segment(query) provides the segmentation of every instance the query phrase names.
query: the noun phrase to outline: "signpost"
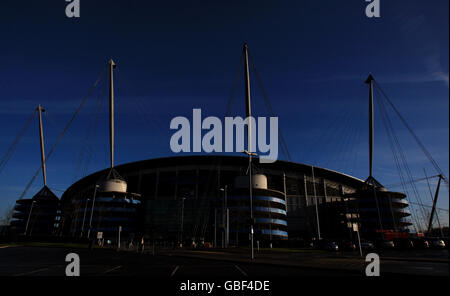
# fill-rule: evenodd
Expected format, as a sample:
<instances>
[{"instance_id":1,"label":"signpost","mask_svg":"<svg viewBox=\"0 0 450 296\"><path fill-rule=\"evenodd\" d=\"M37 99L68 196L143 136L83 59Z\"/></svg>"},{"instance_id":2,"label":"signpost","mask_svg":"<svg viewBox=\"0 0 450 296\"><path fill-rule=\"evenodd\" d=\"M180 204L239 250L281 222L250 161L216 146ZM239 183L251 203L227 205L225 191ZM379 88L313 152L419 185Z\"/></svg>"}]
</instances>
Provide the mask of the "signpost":
<instances>
[{"instance_id":1,"label":"signpost","mask_svg":"<svg viewBox=\"0 0 450 296\"><path fill-rule=\"evenodd\" d=\"M104 242L103 236L103 232L97 232L97 236L98 244L100 247L103 247L103 240Z\"/></svg>"},{"instance_id":2,"label":"signpost","mask_svg":"<svg viewBox=\"0 0 450 296\"><path fill-rule=\"evenodd\" d=\"M120 237L122 229L122 226L119 226L118 231L118 250L120 250Z\"/></svg>"}]
</instances>

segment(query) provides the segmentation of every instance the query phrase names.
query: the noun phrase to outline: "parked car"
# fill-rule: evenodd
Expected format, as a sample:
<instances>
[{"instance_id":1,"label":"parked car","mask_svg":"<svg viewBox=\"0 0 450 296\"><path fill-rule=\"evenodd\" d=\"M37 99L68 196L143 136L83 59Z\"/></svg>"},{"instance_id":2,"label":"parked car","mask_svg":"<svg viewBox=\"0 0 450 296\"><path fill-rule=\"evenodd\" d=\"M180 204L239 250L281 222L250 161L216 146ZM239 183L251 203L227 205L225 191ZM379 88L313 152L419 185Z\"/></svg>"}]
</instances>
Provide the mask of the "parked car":
<instances>
[{"instance_id":1,"label":"parked car","mask_svg":"<svg viewBox=\"0 0 450 296\"><path fill-rule=\"evenodd\" d=\"M439 239L433 239L429 242L431 242L431 247L435 249L444 249L446 246L445 242L443 241L445 240Z\"/></svg>"},{"instance_id":2,"label":"parked car","mask_svg":"<svg viewBox=\"0 0 450 296\"><path fill-rule=\"evenodd\" d=\"M361 248L365 250L373 250L375 247L373 243L369 241L363 240L361 240ZM359 247L359 246L358 242L356 242L355 246Z\"/></svg>"},{"instance_id":3,"label":"parked car","mask_svg":"<svg viewBox=\"0 0 450 296\"><path fill-rule=\"evenodd\" d=\"M426 249L430 248L430 242L426 239L420 238L418 238L413 240L414 246L417 249Z\"/></svg>"},{"instance_id":4,"label":"parked car","mask_svg":"<svg viewBox=\"0 0 450 296\"><path fill-rule=\"evenodd\" d=\"M413 249L414 247L414 242L412 239L406 238L397 238L399 239L394 239L394 243L396 248L399 249Z\"/></svg>"},{"instance_id":5,"label":"parked car","mask_svg":"<svg viewBox=\"0 0 450 296\"><path fill-rule=\"evenodd\" d=\"M326 239L321 239L321 240L313 242L313 246L318 249L330 251L338 251L339 249L339 247L336 243L336 242Z\"/></svg>"},{"instance_id":6,"label":"parked car","mask_svg":"<svg viewBox=\"0 0 450 296\"><path fill-rule=\"evenodd\" d=\"M325 250L330 251L339 251L339 247L335 242L331 241L326 243L325 242L324 248Z\"/></svg>"},{"instance_id":7,"label":"parked car","mask_svg":"<svg viewBox=\"0 0 450 296\"><path fill-rule=\"evenodd\" d=\"M395 246L394 241L390 240L380 240L376 242L376 244L377 248L382 249L393 249Z\"/></svg>"},{"instance_id":8,"label":"parked car","mask_svg":"<svg viewBox=\"0 0 450 296\"><path fill-rule=\"evenodd\" d=\"M446 248L449 248L449 241L448 236L447 238L443 238Z\"/></svg>"},{"instance_id":9,"label":"parked car","mask_svg":"<svg viewBox=\"0 0 450 296\"><path fill-rule=\"evenodd\" d=\"M357 249L357 244L354 243L354 242L346 240L345 240L338 242L339 249L343 251L345 250L348 251L353 251Z\"/></svg>"}]
</instances>

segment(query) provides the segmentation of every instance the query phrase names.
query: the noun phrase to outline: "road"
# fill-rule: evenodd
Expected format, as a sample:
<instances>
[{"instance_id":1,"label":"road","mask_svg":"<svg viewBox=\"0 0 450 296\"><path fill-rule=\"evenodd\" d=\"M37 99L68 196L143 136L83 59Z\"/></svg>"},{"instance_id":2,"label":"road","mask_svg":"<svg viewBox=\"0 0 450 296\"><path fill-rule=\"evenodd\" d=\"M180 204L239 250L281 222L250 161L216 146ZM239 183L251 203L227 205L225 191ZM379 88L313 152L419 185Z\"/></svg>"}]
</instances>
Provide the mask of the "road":
<instances>
[{"instance_id":1,"label":"road","mask_svg":"<svg viewBox=\"0 0 450 296\"><path fill-rule=\"evenodd\" d=\"M80 258L80 276L138 276L168 278L223 278L234 279L311 276L359 276L364 275L364 261L360 260L337 258L322 258L310 259L314 257L304 253L302 258L290 254L284 259L280 257L280 264L273 264L275 254L267 259L267 264L259 264L248 262L244 260L232 260L220 252L212 253L202 252L167 252L163 255L139 254L132 252L119 252L107 249L73 249L54 247L33 247L16 246L0 248L0 276L65 276L65 270L68 263L64 260L68 253L77 253ZM448 263L396 261L383 261L381 269L406 274L441 275L448 276ZM284 264L285 260L306 262L309 257L310 265L300 266L295 266L291 264ZM328 266L334 266L331 270Z\"/></svg>"},{"instance_id":2,"label":"road","mask_svg":"<svg viewBox=\"0 0 450 296\"><path fill-rule=\"evenodd\" d=\"M173 256L154 256L108 250L68 249L52 247L11 247L0 249L0 276L65 276L65 270L68 263L64 261L67 254L73 252L80 256L80 276L141 276L158 277L225 278L270 277L300 276L305 275L330 276L337 275L333 272L328 271L301 269L292 267L274 266L263 266L245 263L241 264L232 262Z\"/></svg>"}]
</instances>

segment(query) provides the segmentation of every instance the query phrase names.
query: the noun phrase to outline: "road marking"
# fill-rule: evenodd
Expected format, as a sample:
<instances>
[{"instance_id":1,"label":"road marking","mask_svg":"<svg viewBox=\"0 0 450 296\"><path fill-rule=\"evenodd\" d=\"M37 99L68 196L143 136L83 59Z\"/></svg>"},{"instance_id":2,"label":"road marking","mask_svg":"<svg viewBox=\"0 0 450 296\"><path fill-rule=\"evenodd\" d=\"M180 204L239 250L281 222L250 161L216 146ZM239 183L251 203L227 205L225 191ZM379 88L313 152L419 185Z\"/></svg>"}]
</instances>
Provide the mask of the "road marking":
<instances>
[{"instance_id":1,"label":"road marking","mask_svg":"<svg viewBox=\"0 0 450 296\"><path fill-rule=\"evenodd\" d=\"M248 277L248 274L241 269L238 265L235 265L236 269L241 272L244 276Z\"/></svg>"},{"instance_id":2,"label":"road marking","mask_svg":"<svg viewBox=\"0 0 450 296\"><path fill-rule=\"evenodd\" d=\"M4 246L0 246L0 249L11 247L23 247L20 245L2 245Z\"/></svg>"},{"instance_id":3,"label":"road marking","mask_svg":"<svg viewBox=\"0 0 450 296\"><path fill-rule=\"evenodd\" d=\"M36 270L29 272L22 273L18 274L13 275L15 276L24 276L29 275L43 271L50 269L48 268L44 268Z\"/></svg>"},{"instance_id":4,"label":"road marking","mask_svg":"<svg viewBox=\"0 0 450 296\"><path fill-rule=\"evenodd\" d=\"M107 269L104 273L103 271L103 274L107 274L108 273L119 269L123 267L120 265L118 266L117 266L108 270Z\"/></svg>"},{"instance_id":5,"label":"road marking","mask_svg":"<svg viewBox=\"0 0 450 296\"><path fill-rule=\"evenodd\" d=\"M178 269L179 269L179 266L177 265L171 274L171 277L173 277Z\"/></svg>"},{"instance_id":6,"label":"road marking","mask_svg":"<svg viewBox=\"0 0 450 296\"><path fill-rule=\"evenodd\" d=\"M217 254L221 255L225 254L224 252L220 252L208 251L192 251L189 253L207 254Z\"/></svg>"},{"instance_id":7,"label":"road marking","mask_svg":"<svg viewBox=\"0 0 450 296\"><path fill-rule=\"evenodd\" d=\"M417 269L432 270L435 268L431 267L426 267L414 266L411 268Z\"/></svg>"}]
</instances>

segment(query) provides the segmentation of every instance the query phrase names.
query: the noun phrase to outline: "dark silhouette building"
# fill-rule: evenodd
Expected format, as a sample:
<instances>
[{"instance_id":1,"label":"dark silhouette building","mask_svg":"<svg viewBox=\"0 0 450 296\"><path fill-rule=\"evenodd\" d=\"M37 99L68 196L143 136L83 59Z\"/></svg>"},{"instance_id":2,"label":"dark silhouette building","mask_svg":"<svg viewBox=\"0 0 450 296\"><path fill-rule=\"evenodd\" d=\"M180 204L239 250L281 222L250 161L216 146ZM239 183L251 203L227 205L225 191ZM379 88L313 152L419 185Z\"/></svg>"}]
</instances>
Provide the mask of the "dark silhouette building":
<instances>
[{"instance_id":1,"label":"dark silhouette building","mask_svg":"<svg viewBox=\"0 0 450 296\"><path fill-rule=\"evenodd\" d=\"M39 192L30 199L23 199L17 200L12 218L11 225L12 231L18 234L22 234L30 236L35 236L46 237L55 235L59 227L60 217L60 202L58 197L45 185Z\"/></svg>"},{"instance_id":2,"label":"dark silhouette building","mask_svg":"<svg viewBox=\"0 0 450 296\"><path fill-rule=\"evenodd\" d=\"M380 231L377 211L386 212L381 218L384 230L404 232L410 224L408 220L407 202L404 194L377 189L378 209L370 191L371 185L362 180L332 170L284 161L254 165L252 207L254 219L250 221L249 187L246 174L249 161L244 157L222 156L189 156L152 159L125 164L115 167L128 185L127 192L135 192L134 198L122 196L111 197L98 195L93 214L93 231L108 232L113 240L117 237L118 226L133 225L128 232L132 237L141 236L166 241L192 240L198 242L220 242L226 238L230 244L248 243L249 225L253 222L256 239L263 241L298 240L307 240L318 237L319 227L322 238L354 238L355 224L359 224L362 236L370 237ZM61 198L62 208L61 236L80 236L84 219L85 232L91 203L86 206L87 198L93 199L95 186L109 170L103 170L80 180L68 188ZM117 206L127 209L127 215L114 208ZM103 206L103 213L95 210ZM140 202L130 203L132 199Z\"/></svg>"}]
</instances>

